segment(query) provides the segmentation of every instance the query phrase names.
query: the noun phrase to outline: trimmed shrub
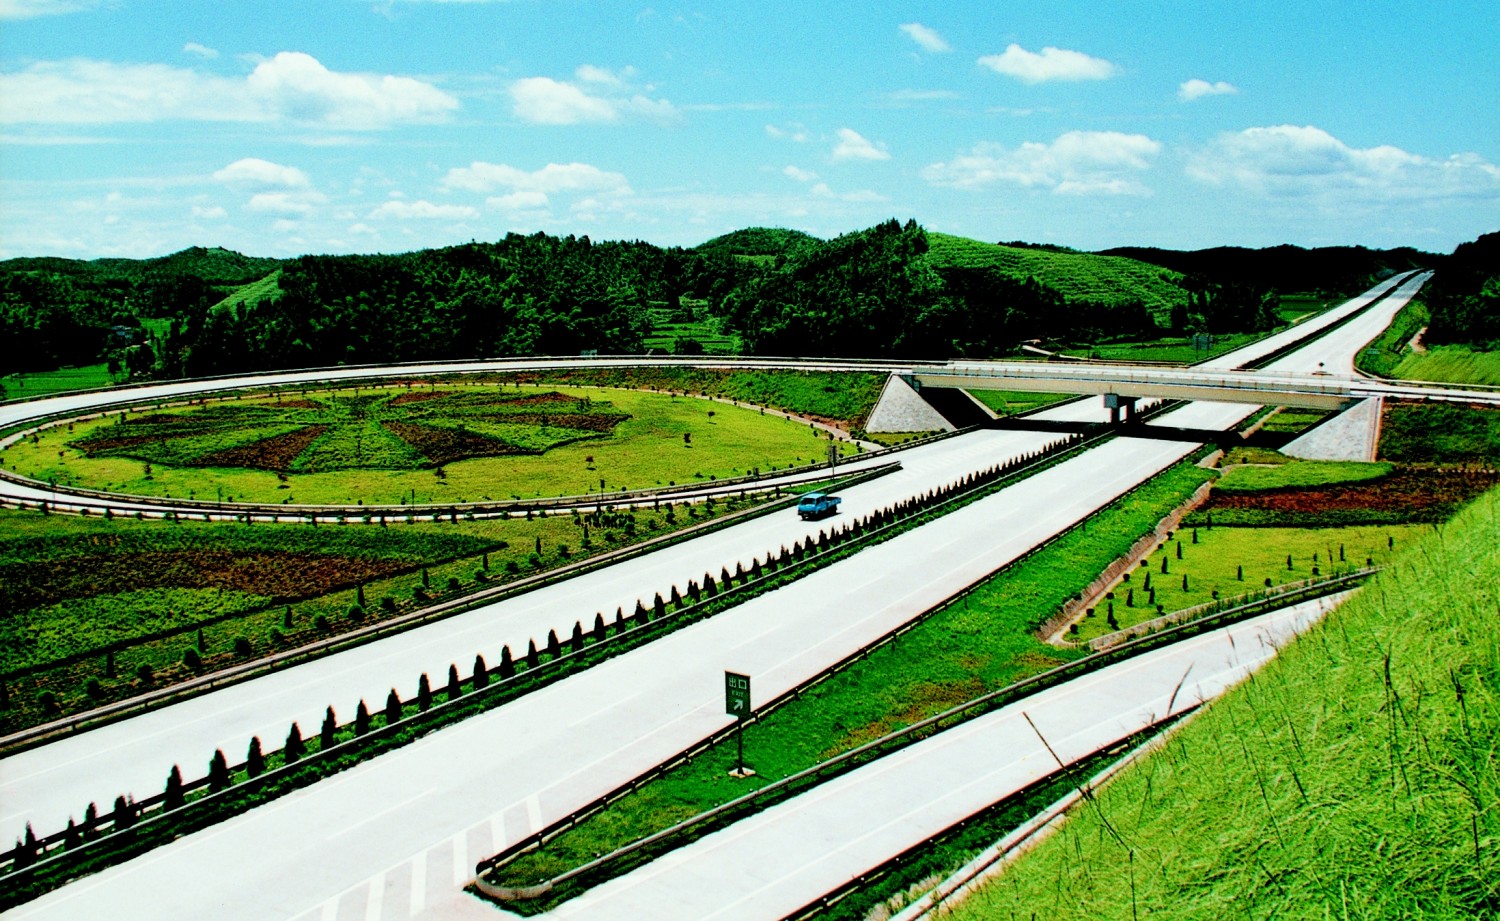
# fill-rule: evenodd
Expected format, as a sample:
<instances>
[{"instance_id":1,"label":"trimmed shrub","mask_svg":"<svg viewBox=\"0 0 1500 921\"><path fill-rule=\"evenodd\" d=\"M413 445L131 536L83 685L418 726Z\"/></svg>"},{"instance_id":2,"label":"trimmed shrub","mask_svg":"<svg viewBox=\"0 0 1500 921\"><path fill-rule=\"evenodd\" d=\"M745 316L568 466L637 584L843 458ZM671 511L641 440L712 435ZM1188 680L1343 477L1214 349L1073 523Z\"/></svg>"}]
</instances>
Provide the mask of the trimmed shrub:
<instances>
[{"instance_id":1,"label":"trimmed shrub","mask_svg":"<svg viewBox=\"0 0 1500 921\"><path fill-rule=\"evenodd\" d=\"M208 772L209 788L210 792L218 792L228 788L230 781L230 775L226 759L221 749L217 749L211 759Z\"/></svg>"},{"instance_id":2,"label":"trimmed shrub","mask_svg":"<svg viewBox=\"0 0 1500 921\"><path fill-rule=\"evenodd\" d=\"M457 671L456 664L450 664L448 672L446 690L446 700L451 701L456 699L462 694L462 690L459 675Z\"/></svg>"},{"instance_id":3,"label":"trimmed shrub","mask_svg":"<svg viewBox=\"0 0 1500 921\"><path fill-rule=\"evenodd\" d=\"M236 638L233 642L233 650L235 655L242 658L247 657L253 654L253 647L248 638L242 636Z\"/></svg>"},{"instance_id":4,"label":"trimmed shrub","mask_svg":"<svg viewBox=\"0 0 1500 921\"><path fill-rule=\"evenodd\" d=\"M489 682L489 673L487 665L481 653L476 655L473 665L473 672L472 683L474 690L478 691L487 687Z\"/></svg>"},{"instance_id":5,"label":"trimmed shrub","mask_svg":"<svg viewBox=\"0 0 1500 921\"><path fill-rule=\"evenodd\" d=\"M502 679L507 679L513 677L516 671L513 657L509 645L502 646L501 658L499 666L499 673Z\"/></svg>"},{"instance_id":6,"label":"trimmed shrub","mask_svg":"<svg viewBox=\"0 0 1500 921\"><path fill-rule=\"evenodd\" d=\"M401 720L403 709L401 699L398 693L393 689L389 692L384 710L385 724L389 726Z\"/></svg>"},{"instance_id":7,"label":"trimmed shrub","mask_svg":"<svg viewBox=\"0 0 1500 921\"><path fill-rule=\"evenodd\" d=\"M305 744L298 723L294 722L290 726L288 735L283 748L283 759L284 765L292 765L305 755Z\"/></svg>"},{"instance_id":8,"label":"trimmed shrub","mask_svg":"<svg viewBox=\"0 0 1500 921\"><path fill-rule=\"evenodd\" d=\"M319 737L320 750L326 750L336 743L337 721L334 709L330 705L326 710Z\"/></svg>"},{"instance_id":9,"label":"trimmed shrub","mask_svg":"<svg viewBox=\"0 0 1500 921\"><path fill-rule=\"evenodd\" d=\"M257 736L253 736L248 747L246 761L246 773L248 778L256 778L265 771L265 762L260 740Z\"/></svg>"},{"instance_id":10,"label":"trimmed shrub","mask_svg":"<svg viewBox=\"0 0 1500 921\"><path fill-rule=\"evenodd\" d=\"M417 699L419 712L425 712L431 708L432 704L432 693L428 676L424 671L419 678L418 695Z\"/></svg>"},{"instance_id":11,"label":"trimmed shrub","mask_svg":"<svg viewBox=\"0 0 1500 921\"><path fill-rule=\"evenodd\" d=\"M181 807L185 802L185 795L180 768L175 763L168 776L165 787L163 805L164 809L169 810Z\"/></svg>"},{"instance_id":12,"label":"trimmed shrub","mask_svg":"<svg viewBox=\"0 0 1500 921\"><path fill-rule=\"evenodd\" d=\"M364 700L360 700L357 710L355 721L355 733L356 737L368 734L371 728L371 717L367 706Z\"/></svg>"}]
</instances>

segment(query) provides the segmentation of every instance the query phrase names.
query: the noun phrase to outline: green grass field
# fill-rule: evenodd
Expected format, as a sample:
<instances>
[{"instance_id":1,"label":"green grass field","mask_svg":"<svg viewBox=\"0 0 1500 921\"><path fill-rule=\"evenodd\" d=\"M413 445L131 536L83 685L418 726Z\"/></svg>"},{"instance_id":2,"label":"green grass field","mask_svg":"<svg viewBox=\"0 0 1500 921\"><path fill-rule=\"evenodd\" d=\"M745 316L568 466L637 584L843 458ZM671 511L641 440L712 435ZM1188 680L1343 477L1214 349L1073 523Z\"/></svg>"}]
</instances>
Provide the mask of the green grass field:
<instances>
[{"instance_id":1,"label":"green grass field","mask_svg":"<svg viewBox=\"0 0 1500 921\"><path fill-rule=\"evenodd\" d=\"M479 457L417 467L421 460L380 425L344 424L317 437L293 465L275 470L234 466L187 466L197 458L238 456L226 452L318 422L338 421L322 410L308 408L306 420L271 415L262 427L245 420L259 405L269 414L276 402L230 399L196 407L163 410L163 415L216 422L217 414L236 412L235 428L210 428L199 434L179 421L180 437L134 449L128 445L107 455L87 456L78 444L156 428L109 418L48 430L36 440L9 447L0 458L7 466L40 480L147 495L280 503L442 503L581 494L686 484L812 463L826 457L826 437L801 423L714 401L656 393L547 385L493 388L496 394L530 396L558 393L579 401L589 400L592 411L628 416L607 434L581 430L572 442L561 414L548 435L545 426L496 428L497 422L465 422L463 417L424 419L451 435L468 425L474 432L530 447L538 435L548 436L537 447L554 446L542 453ZM309 392L320 401L354 401L353 390ZM468 387L461 396L478 396L483 388ZM320 451L330 460L317 462Z\"/></svg>"},{"instance_id":2,"label":"green grass field","mask_svg":"<svg viewBox=\"0 0 1500 921\"><path fill-rule=\"evenodd\" d=\"M1357 482L1376 479L1387 475L1395 468L1389 463L1290 460L1284 463L1266 466L1251 465L1229 468L1216 484L1215 489L1224 492L1244 492L1283 488L1298 488Z\"/></svg>"},{"instance_id":3,"label":"green grass field","mask_svg":"<svg viewBox=\"0 0 1500 921\"><path fill-rule=\"evenodd\" d=\"M1383 525L1340 528L1261 528L1219 527L1182 530L1153 554L1111 593L1114 597L1097 603L1094 615L1081 620L1078 633L1067 636L1070 641L1081 642L1160 616L1155 605L1161 605L1161 613L1169 613L1212 602L1257 593L1265 588L1333 574L1385 563L1394 549L1403 550L1414 536L1430 532L1429 525ZM1108 618L1113 613L1117 625L1111 627ZM1167 573L1162 572L1162 559L1167 561Z\"/></svg>"},{"instance_id":4,"label":"green grass field","mask_svg":"<svg viewBox=\"0 0 1500 921\"><path fill-rule=\"evenodd\" d=\"M1500 462L1500 410L1458 405L1434 404L1407 405L1393 404L1387 406L1383 417L1379 453L1382 459L1411 464L1480 464L1493 466Z\"/></svg>"},{"instance_id":5,"label":"green grass field","mask_svg":"<svg viewBox=\"0 0 1500 921\"><path fill-rule=\"evenodd\" d=\"M1034 627L1202 482L1205 472L1185 464L1133 492L1089 523L1087 532L1071 532L1052 547L984 584L963 602L934 613L914 629L745 730L747 759L759 773L749 781L734 781L725 775L735 759L734 745L725 743L642 787L548 845L499 871L505 884L531 884L764 784L774 781L968 699L1056 665L1077 654L1043 644L1033 636Z\"/></svg>"},{"instance_id":6,"label":"green grass field","mask_svg":"<svg viewBox=\"0 0 1500 921\"><path fill-rule=\"evenodd\" d=\"M106 364L99 364L44 372L14 373L0 378L0 387L4 388L4 399L21 399L68 391L101 388L112 386L114 382L109 376Z\"/></svg>"},{"instance_id":7,"label":"green grass field","mask_svg":"<svg viewBox=\"0 0 1500 921\"><path fill-rule=\"evenodd\" d=\"M1494 551L1494 523L1500 516L1500 493L1492 491L1442 528L1399 555L1385 573L1246 682L1196 716L1160 750L1130 768L1033 850L945 917L963 921L1000 918L1209 921L1230 917L1309 919L1494 918L1500 909L1500 620L1495 614L1500 558Z\"/></svg>"},{"instance_id":8,"label":"green grass field","mask_svg":"<svg viewBox=\"0 0 1500 921\"><path fill-rule=\"evenodd\" d=\"M928 231L929 251L927 257L932 264L995 269L1018 279L1033 278L1073 299L1111 304L1139 300L1154 314L1163 319L1172 306L1186 301L1187 293L1176 284L1181 276L1169 270L1127 258L996 245L967 238Z\"/></svg>"}]
</instances>

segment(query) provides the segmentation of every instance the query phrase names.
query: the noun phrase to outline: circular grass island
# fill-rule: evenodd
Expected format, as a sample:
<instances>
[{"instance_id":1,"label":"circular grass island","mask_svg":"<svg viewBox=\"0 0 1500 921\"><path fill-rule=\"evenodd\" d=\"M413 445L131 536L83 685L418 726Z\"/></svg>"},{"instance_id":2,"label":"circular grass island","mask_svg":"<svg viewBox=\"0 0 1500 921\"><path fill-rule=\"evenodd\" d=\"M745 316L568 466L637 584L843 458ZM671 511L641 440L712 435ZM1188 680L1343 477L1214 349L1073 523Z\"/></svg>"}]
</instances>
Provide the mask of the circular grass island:
<instances>
[{"instance_id":1,"label":"circular grass island","mask_svg":"<svg viewBox=\"0 0 1500 921\"><path fill-rule=\"evenodd\" d=\"M4 463L15 473L60 486L138 495L230 503L345 505L450 504L611 492L690 484L814 463L826 457L827 434L801 422L754 408L668 393L514 381L424 379L239 391L170 404L139 405L92 419L79 418L41 431L4 451Z\"/></svg>"}]
</instances>

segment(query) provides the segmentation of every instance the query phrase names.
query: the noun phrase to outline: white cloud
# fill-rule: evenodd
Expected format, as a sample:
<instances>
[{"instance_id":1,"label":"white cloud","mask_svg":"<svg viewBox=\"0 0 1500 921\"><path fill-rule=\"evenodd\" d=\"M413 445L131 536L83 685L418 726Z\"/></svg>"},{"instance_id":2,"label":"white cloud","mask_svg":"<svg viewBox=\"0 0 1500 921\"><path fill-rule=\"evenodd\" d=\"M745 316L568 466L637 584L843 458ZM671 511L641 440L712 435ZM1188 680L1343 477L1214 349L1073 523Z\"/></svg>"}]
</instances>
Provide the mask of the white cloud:
<instances>
[{"instance_id":1,"label":"white cloud","mask_svg":"<svg viewBox=\"0 0 1500 921\"><path fill-rule=\"evenodd\" d=\"M1161 148L1160 143L1140 134L1073 131L1063 134L1050 143L1027 142L1013 149L994 143L982 143L947 162L932 164L921 171L922 178L935 185L974 190L998 183L1050 190L1057 194L1149 194L1149 190L1139 181L1138 175L1148 169Z\"/></svg>"},{"instance_id":2,"label":"white cloud","mask_svg":"<svg viewBox=\"0 0 1500 921\"><path fill-rule=\"evenodd\" d=\"M1443 159L1431 159L1390 145L1355 149L1317 127L1283 125L1223 134L1189 159L1186 172L1193 178L1212 185L1236 185L1256 193L1278 197L1307 197L1333 203L1340 201L1407 201L1451 199L1500 199L1500 168L1473 153L1455 154Z\"/></svg>"},{"instance_id":3,"label":"white cloud","mask_svg":"<svg viewBox=\"0 0 1500 921\"><path fill-rule=\"evenodd\" d=\"M388 200L370 212L369 218L374 219L418 220L465 220L477 218L479 213L475 208L463 205L447 204L435 204L425 200L410 201Z\"/></svg>"},{"instance_id":4,"label":"white cloud","mask_svg":"<svg viewBox=\"0 0 1500 921\"><path fill-rule=\"evenodd\" d=\"M218 181L231 184L247 184L277 186L292 188L305 188L311 185L309 178L306 173L297 168L278 164L258 158L243 158L213 173L212 178Z\"/></svg>"},{"instance_id":5,"label":"white cloud","mask_svg":"<svg viewBox=\"0 0 1500 921\"><path fill-rule=\"evenodd\" d=\"M1191 102L1208 96L1238 94L1238 87L1224 81L1210 82L1196 78L1184 82L1179 86L1178 95L1179 99L1185 102Z\"/></svg>"},{"instance_id":6,"label":"white cloud","mask_svg":"<svg viewBox=\"0 0 1500 921\"><path fill-rule=\"evenodd\" d=\"M799 182L809 182L817 178L817 173L792 165L788 165L782 170L783 174Z\"/></svg>"},{"instance_id":7,"label":"white cloud","mask_svg":"<svg viewBox=\"0 0 1500 921\"><path fill-rule=\"evenodd\" d=\"M439 120L458 107L457 100L433 86L413 78L362 73L340 73L331 71L310 55L298 52L282 52L256 66L247 81L250 92L272 110L294 121L338 128L365 129L406 122L429 122Z\"/></svg>"},{"instance_id":8,"label":"white cloud","mask_svg":"<svg viewBox=\"0 0 1500 921\"><path fill-rule=\"evenodd\" d=\"M459 106L457 100L430 84L410 78L376 74L332 72L306 53L282 52L261 62L243 79L223 77L191 69L157 64L121 64L83 59L36 63L18 72L0 74L0 121L15 123L101 123L188 120L253 122L282 122L348 130L376 129L404 122L439 122Z\"/></svg>"},{"instance_id":9,"label":"white cloud","mask_svg":"<svg viewBox=\"0 0 1500 921\"><path fill-rule=\"evenodd\" d=\"M985 56L978 59L979 64L1028 84L1056 81L1102 80L1114 76L1119 70L1111 62L1076 51L1045 46L1040 53L1030 52L1013 42L1002 54Z\"/></svg>"},{"instance_id":10,"label":"white cloud","mask_svg":"<svg viewBox=\"0 0 1500 921\"><path fill-rule=\"evenodd\" d=\"M502 210L534 210L545 209L550 206L550 200L547 193L537 190L519 190L508 194L486 198L486 204L491 207Z\"/></svg>"},{"instance_id":11,"label":"white cloud","mask_svg":"<svg viewBox=\"0 0 1500 921\"><path fill-rule=\"evenodd\" d=\"M246 206L249 210L257 212L308 216L315 210L315 206L326 200L321 194L309 191L301 192L264 192L253 195Z\"/></svg>"},{"instance_id":12,"label":"white cloud","mask_svg":"<svg viewBox=\"0 0 1500 921\"><path fill-rule=\"evenodd\" d=\"M652 98L641 92L630 92L619 75L586 64L576 72L580 80L608 95L588 91L576 84L543 77L528 77L515 81L510 87L514 114L525 121L540 124L561 125L617 122L623 117L640 117L663 122L676 119L678 112L668 100ZM628 68L622 74L632 74L632 70Z\"/></svg>"},{"instance_id":13,"label":"white cloud","mask_svg":"<svg viewBox=\"0 0 1500 921\"><path fill-rule=\"evenodd\" d=\"M837 132L838 142L831 153L834 160L888 160L890 156L883 143L876 144L865 138L857 132L848 128L842 128Z\"/></svg>"},{"instance_id":14,"label":"white cloud","mask_svg":"<svg viewBox=\"0 0 1500 921\"><path fill-rule=\"evenodd\" d=\"M219 220L227 217L227 212L223 207L217 206L204 206L196 205L191 208L191 213L194 218L208 220Z\"/></svg>"},{"instance_id":15,"label":"white cloud","mask_svg":"<svg viewBox=\"0 0 1500 921\"><path fill-rule=\"evenodd\" d=\"M99 0L0 0L0 20L19 20L51 15L66 14L96 8Z\"/></svg>"},{"instance_id":16,"label":"white cloud","mask_svg":"<svg viewBox=\"0 0 1500 921\"><path fill-rule=\"evenodd\" d=\"M618 74L607 69L592 65L581 65L575 72L575 77L580 81L614 87L623 86L626 79L634 75L635 71L633 67L627 67Z\"/></svg>"},{"instance_id":17,"label":"white cloud","mask_svg":"<svg viewBox=\"0 0 1500 921\"><path fill-rule=\"evenodd\" d=\"M912 22L900 25L900 29L926 52L939 53L951 51L951 47L945 39L936 31L919 23Z\"/></svg>"},{"instance_id":18,"label":"white cloud","mask_svg":"<svg viewBox=\"0 0 1500 921\"><path fill-rule=\"evenodd\" d=\"M577 162L565 164L550 163L540 169L528 172L506 164L497 164L475 161L468 167L451 169L441 183L445 188L484 192L501 189L536 191L547 193L583 191L621 194L630 192L630 187L625 177L620 173L601 170L591 165Z\"/></svg>"},{"instance_id":19,"label":"white cloud","mask_svg":"<svg viewBox=\"0 0 1500 921\"><path fill-rule=\"evenodd\" d=\"M219 51L196 42L188 42L183 46L182 51L205 59L217 59L220 55Z\"/></svg>"},{"instance_id":20,"label":"white cloud","mask_svg":"<svg viewBox=\"0 0 1500 921\"><path fill-rule=\"evenodd\" d=\"M539 169L530 172L505 164L495 164L476 161L467 167L451 169L441 184L444 188L483 193L501 192L486 199L488 207L509 211L544 211L550 208L554 195L583 196L590 208L598 206L600 200L616 201L634 193L623 174L602 170L592 165L577 162L565 164L550 163ZM577 208L583 202L575 201L572 207Z\"/></svg>"},{"instance_id":21,"label":"white cloud","mask_svg":"<svg viewBox=\"0 0 1500 921\"><path fill-rule=\"evenodd\" d=\"M897 103L920 102L958 99L960 94L951 90L930 90L902 89L886 94L889 100Z\"/></svg>"},{"instance_id":22,"label":"white cloud","mask_svg":"<svg viewBox=\"0 0 1500 921\"><path fill-rule=\"evenodd\" d=\"M765 124L765 131L771 138L790 140L797 143L806 143L809 139L809 135L802 124L793 124L783 128L772 124Z\"/></svg>"}]
</instances>

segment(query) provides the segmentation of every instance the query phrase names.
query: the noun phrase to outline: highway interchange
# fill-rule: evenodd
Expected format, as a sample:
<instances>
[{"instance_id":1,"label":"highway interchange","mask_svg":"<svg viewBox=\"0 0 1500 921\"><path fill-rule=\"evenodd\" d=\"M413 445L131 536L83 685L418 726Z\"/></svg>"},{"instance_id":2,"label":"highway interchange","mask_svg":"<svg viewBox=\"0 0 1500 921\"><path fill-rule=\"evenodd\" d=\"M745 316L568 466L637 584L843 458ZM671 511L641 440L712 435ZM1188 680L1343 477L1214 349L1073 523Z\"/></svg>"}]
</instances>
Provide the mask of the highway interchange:
<instances>
[{"instance_id":1,"label":"highway interchange","mask_svg":"<svg viewBox=\"0 0 1500 921\"><path fill-rule=\"evenodd\" d=\"M725 667L755 675L757 702L773 696L972 583L1194 450L1195 444L1120 437L988 499L694 627L122 866L77 882L6 915L21 918L314 918L495 917L493 910L458 892L476 861L725 726L719 691ZM788 513L765 518L322 660L248 682L0 760L0 835L15 835L25 821L51 829L93 800L105 805L118 793L157 791L173 763L196 775L216 747L236 758L251 735L279 741L292 721L315 727L329 703L346 715L361 698L377 704L392 686L409 695L422 671L435 677L483 652L487 657L608 611L737 562L745 562L817 531ZM1055 436L1021 431L979 431L903 453L901 471L845 492L844 513L858 515L1038 448ZM1352 359L1426 279L1418 275L1356 320L1271 365L1271 371L1352 370ZM1201 429L1228 429L1254 409L1250 406L1200 402L1172 411L1154 424ZM1056 421L1098 420L1103 411L1091 402L1064 405L1046 416ZM1340 312L1348 315L1366 306L1357 299ZM1239 355L1218 360L1225 367L1248 360Z\"/></svg>"}]
</instances>

